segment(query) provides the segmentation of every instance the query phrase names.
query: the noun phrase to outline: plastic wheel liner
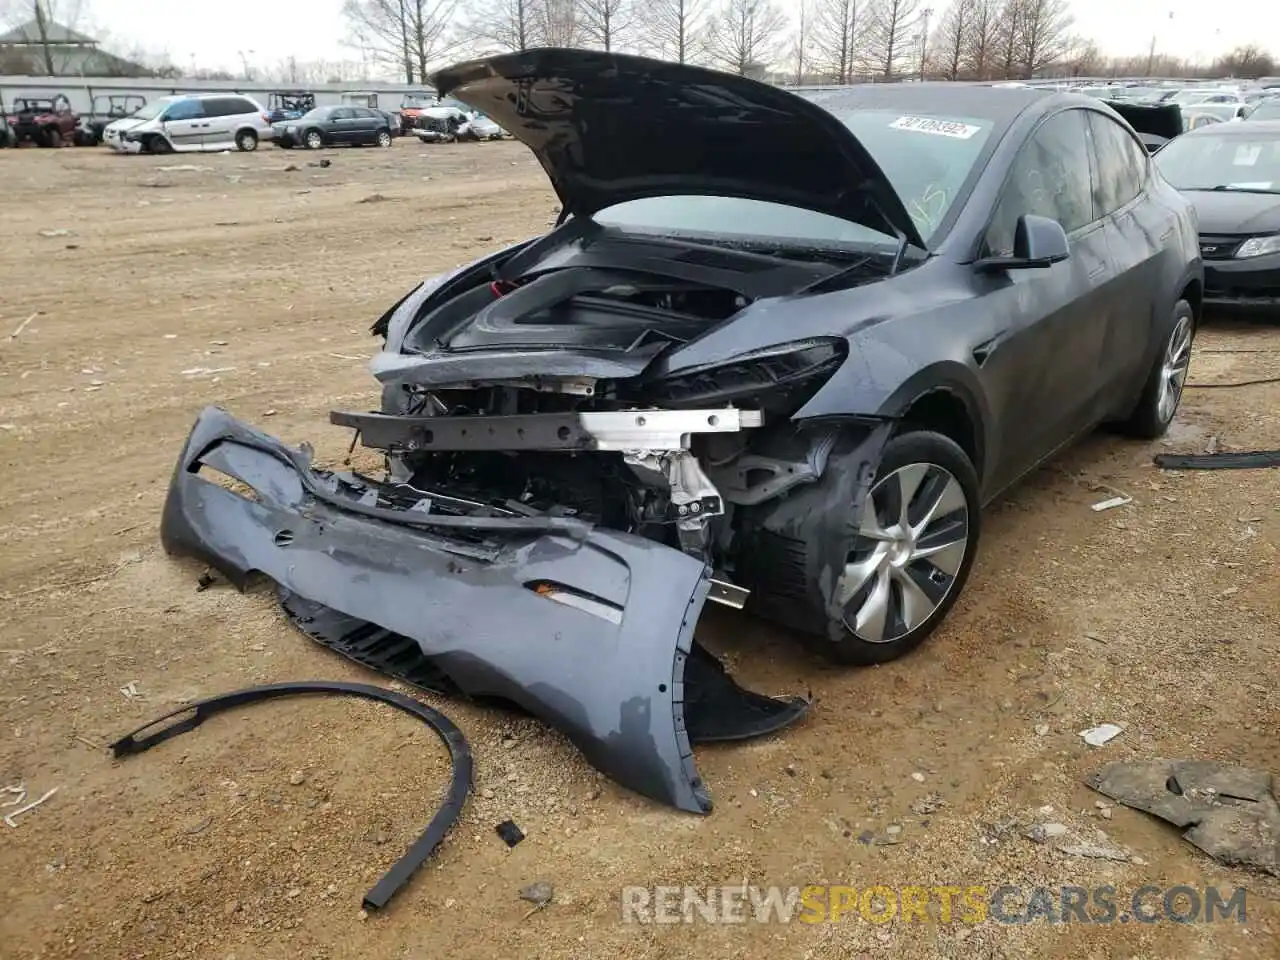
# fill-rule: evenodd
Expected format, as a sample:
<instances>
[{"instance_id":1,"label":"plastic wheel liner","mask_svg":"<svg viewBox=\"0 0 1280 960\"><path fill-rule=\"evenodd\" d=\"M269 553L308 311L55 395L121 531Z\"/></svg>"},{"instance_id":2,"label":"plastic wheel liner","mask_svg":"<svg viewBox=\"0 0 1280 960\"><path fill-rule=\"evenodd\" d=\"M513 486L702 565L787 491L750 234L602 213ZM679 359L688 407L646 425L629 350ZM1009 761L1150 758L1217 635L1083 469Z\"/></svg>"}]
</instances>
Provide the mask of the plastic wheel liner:
<instances>
[{"instance_id":1,"label":"plastic wheel liner","mask_svg":"<svg viewBox=\"0 0 1280 960\"><path fill-rule=\"evenodd\" d=\"M143 752L160 743L197 727L211 716L246 704L289 696L308 695L340 695L357 697L386 703L421 720L435 731L449 751L451 763L451 781L443 803L424 831L405 853L363 898L364 908L371 910L382 908L431 855L460 815L472 785L472 755L464 735L447 717L433 708L402 694L371 685L333 681L304 681L273 684L239 690L192 703L155 719L111 744L113 755L118 758ZM165 721L181 715L187 716L142 737L138 735L157 727Z\"/></svg>"},{"instance_id":2,"label":"plastic wheel liner","mask_svg":"<svg viewBox=\"0 0 1280 960\"><path fill-rule=\"evenodd\" d=\"M291 448L215 407L202 411L180 455L164 507L161 534L167 552L206 561L242 590L257 572L277 582L289 597L311 602L298 622L332 611L347 627L307 630L320 640L369 635L360 622L382 628L391 643L411 637L431 667L418 677L442 677L463 695L508 700L565 733L593 765L630 789L690 812L709 813L712 802L695 766L690 743L700 739L733 739L774 731L807 712L804 699L776 700L752 694L733 683L710 655L694 647L693 631L710 588L710 571L698 559L653 541L563 517L459 517L385 506L377 484L365 478L311 469L309 450ZM243 494L198 473L206 467L252 488ZM386 658L379 660L332 642L346 655L386 670Z\"/></svg>"}]
</instances>

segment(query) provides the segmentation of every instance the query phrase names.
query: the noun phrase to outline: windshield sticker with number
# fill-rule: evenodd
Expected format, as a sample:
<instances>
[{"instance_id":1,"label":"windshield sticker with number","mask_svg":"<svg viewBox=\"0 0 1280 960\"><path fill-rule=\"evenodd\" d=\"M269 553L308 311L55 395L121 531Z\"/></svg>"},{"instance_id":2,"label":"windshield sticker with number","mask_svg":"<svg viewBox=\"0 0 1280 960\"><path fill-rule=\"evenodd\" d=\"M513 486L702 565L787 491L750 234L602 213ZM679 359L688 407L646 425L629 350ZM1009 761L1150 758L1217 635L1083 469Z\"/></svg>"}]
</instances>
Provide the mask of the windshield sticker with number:
<instances>
[{"instance_id":1,"label":"windshield sticker with number","mask_svg":"<svg viewBox=\"0 0 1280 960\"><path fill-rule=\"evenodd\" d=\"M981 131L981 127L956 121L925 117L909 116L902 116L893 121L889 126L894 129L905 130L943 136L958 139L969 139Z\"/></svg>"}]
</instances>

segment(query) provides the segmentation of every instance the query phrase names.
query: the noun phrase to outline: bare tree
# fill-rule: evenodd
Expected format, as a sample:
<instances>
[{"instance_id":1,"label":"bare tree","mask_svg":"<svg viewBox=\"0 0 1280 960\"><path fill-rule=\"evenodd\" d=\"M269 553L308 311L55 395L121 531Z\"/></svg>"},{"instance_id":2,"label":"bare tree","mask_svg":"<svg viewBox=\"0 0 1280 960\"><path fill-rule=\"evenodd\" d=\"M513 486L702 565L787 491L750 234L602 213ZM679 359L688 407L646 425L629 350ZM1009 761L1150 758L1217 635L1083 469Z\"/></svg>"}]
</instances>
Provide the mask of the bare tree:
<instances>
[{"instance_id":1,"label":"bare tree","mask_svg":"<svg viewBox=\"0 0 1280 960\"><path fill-rule=\"evenodd\" d=\"M705 0L634 0L643 4L643 14L637 17L640 47L662 58L684 64L695 57L702 49L701 34L705 19Z\"/></svg>"},{"instance_id":2,"label":"bare tree","mask_svg":"<svg viewBox=\"0 0 1280 960\"><path fill-rule=\"evenodd\" d=\"M915 24L919 0L872 0L868 13L865 54L869 69L889 80L896 74L903 59L911 53L908 47L908 38Z\"/></svg>"},{"instance_id":3,"label":"bare tree","mask_svg":"<svg viewBox=\"0 0 1280 960\"><path fill-rule=\"evenodd\" d=\"M1222 75L1249 78L1269 75L1275 71L1275 59L1258 45L1249 44L1244 46L1237 47L1214 63L1214 71Z\"/></svg>"},{"instance_id":4,"label":"bare tree","mask_svg":"<svg viewBox=\"0 0 1280 960\"><path fill-rule=\"evenodd\" d=\"M377 62L396 68L409 84L425 82L430 66L457 48L460 43L455 31L458 0L346 0L342 12L353 26L355 34Z\"/></svg>"},{"instance_id":5,"label":"bare tree","mask_svg":"<svg viewBox=\"0 0 1280 960\"><path fill-rule=\"evenodd\" d=\"M492 52L491 48L512 51L523 51L542 42L542 0L477 0L467 4L467 14L462 32L472 44L480 48L479 52Z\"/></svg>"},{"instance_id":6,"label":"bare tree","mask_svg":"<svg viewBox=\"0 0 1280 960\"><path fill-rule=\"evenodd\" d=\"M632 26L636 0L577 0L577 23L582 43L601 47L607 51L615 50L621 41L625 43Z\"/></svg>"},{"instance_id":7,"label":"bare tree","mask_svg":"<svg viewBox=\"0 0 1280 960\"><path fill-rule=\"evenodd\" d=\"M806 73L806 68L810 65L811 29L813 25L809 0L799 0L799 7L797 20L792 42L792 56L794 63L794 81L796 85L803 84Z\"/></svg>"},{"instance_id":8,"label":"bare tree","mask_svg":"<svg viewBox=\"0 0 1280 960\"><path fill-rule=\"evenodd\" d=\"M999 0L972 0L971 11L963 51L963 70L969 77L979 80L987 79L991 76L993 55L996 48L1000 19Z\"/></svg>"},{"instance_id":9,"label":"bare tree","mask_svg":"<svg viewBox=\"0 0 1280 960\"><path fill-rule=\"evenodd\" d=\"M853 83L859 56L859 45L863 28L861 0L817 0L814 12L814 55L820 68L839 84Z\"/></svg>"},{"instance_id":10,"label":"bare tree","mask_svg":"<svg viewBox=\"0 0 1280 960\"><path fill-rule=\"evenodd\" d=\"M535 13L539 18L538 30L541 43L554 47L572 47L577 42L579 34L578 0L539 0L535 8Z\"/></svg>"},{"instance_id":11,"label":"bare tree","mask_svg":"<svg viewBox=\"0 0 1280 960\"><path fill-rule=\"evenodd\" d=\"M73 66L68 47L58 41L61 34L58 27L74 30L80 27L87 16L87 5L84 0L11 0L0 8L5 22L14 27L26 27L26 34L32 45L25 51L19 50L6 51L15 62L24 60L46 74L52 76L60 75Z\"/></svg>"},{"instance_id":12,"label":"bare tree","mask_svg":"<svg viewBox=\"0 0 1280 960\"><path fill-rule=\"evenodd\" d=\"M976 0L954 0L945 12L932 41L934 68L943 77L953 81L959 79L964 68L965 55L972 31Z\"/></svg>"},{"instance_id":13,"label":"bare tree","mask_svg":"<svg viewBox=\"0 0 1280 960\"><path fill-rule=\"evenodd\" d=\"M770 0L725 0L724 5L708 26L707 51L713 63L725 70L745 76L761 76L776 58L783 43L787 24L785 14Z\"/></svg>"},{"instance_id":14,"label":"bare tree","mask_svg":"<svg viewBox=\"0 0 1280 960\"><path fill-rule=\"evenodd\" d=\"M1006 0L1000 8L994 33L996 44L995 71L1003 79L1012 78L1017 70L1019 59L1023 0Z\"/></svg>"},{"instance_id":15,"label":"bare tree","mask_svg":"<svg viewBox=\"0 0 1280 960\"><path fill-rule=\"evenodd\" d=\"M1066 57L1070 48L1071 39L1069 32L1073 19L1069 11L1066 0L1019 0L1020 13L1018 24L1019 65L1024 78L1030 78Z\"/></svg>"}]
</instances>

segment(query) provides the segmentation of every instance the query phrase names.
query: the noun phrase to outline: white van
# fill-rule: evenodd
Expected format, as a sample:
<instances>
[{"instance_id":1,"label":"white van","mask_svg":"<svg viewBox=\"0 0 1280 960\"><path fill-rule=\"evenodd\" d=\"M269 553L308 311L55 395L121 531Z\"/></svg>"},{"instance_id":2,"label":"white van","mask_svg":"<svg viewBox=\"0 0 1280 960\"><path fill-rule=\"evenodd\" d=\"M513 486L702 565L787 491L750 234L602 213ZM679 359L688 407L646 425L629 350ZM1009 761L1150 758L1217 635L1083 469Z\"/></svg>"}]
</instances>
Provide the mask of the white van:
<instances>
[{"instance_id":1,"label":"white van","mask_svg":"<svg viewBox=\"0 0 1280 960\"><path fill-rule=\"evenodd\" d=\"M261 140L270 140L273 135L267 112L253 98L240 94L212 94L167 96L149 102L131 116L114 121L103 129L103 142L117 151L132 153L157 153L238 150L253 151Z\"/></svg>"}]
</instances>

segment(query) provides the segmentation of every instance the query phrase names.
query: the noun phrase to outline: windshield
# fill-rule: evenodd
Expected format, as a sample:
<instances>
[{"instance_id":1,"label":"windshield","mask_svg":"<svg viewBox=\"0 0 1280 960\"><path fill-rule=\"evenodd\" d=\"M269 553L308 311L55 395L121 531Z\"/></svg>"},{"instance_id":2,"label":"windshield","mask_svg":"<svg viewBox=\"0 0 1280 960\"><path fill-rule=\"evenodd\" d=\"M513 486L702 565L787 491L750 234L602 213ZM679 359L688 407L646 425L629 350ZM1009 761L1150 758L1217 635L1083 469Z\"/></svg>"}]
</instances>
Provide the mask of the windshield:
<instances>
[{"instance_id":1,"label":"windshield","mask_svg":"<svg viewBox=\"0 0 1280 960\"><path fill-rule=\"evenodd\" d=\"M601 210L593 217L598 223L630 231L749 246L766 242L789 248L859 252L881 247L888 253L896 249L897 239L859 224L821 213L774 202L732 197L702 195L650 197L623 202Z\"/></svg>"},{"instance_id":2,"label":"windshield","mask_svg":"<svg viewBox=\"0 0 1280 960\"><path fill-rule=\"evenodd\" d=\"M934 115L905 116L892 111L844 111L835 114L863 145L888 178L925 241L930 243L954 205L991 133L992 121L977 118Z\"/></svg>"},{"instance_id":3,"label":"windshield","mask_svg":"<svg viewBox=\"0 0 1280 960\"><path fill-rule=\"evenodd\" d=\"M991 131L991 121L968 117L904 115L894 111L842 111L834 114L850 129L886 174L926 242L930 241L955 203ZM896 248L897 239L857 223L805 209L767 201L718 196L643 198L618 204L596 213L597 222L632 230L747 242L765 240L807 248L865 250L869 247Z\"/></svg>"},{"instance_id":4,"label":"windshield","mask_svg":"<svg viewBox=\"0 0 1280 960\"><path fill-rule=\"evenodd\" d=\"M1155 156L1155 161L1162 174L1174 187L1184 190L1235 190L1255 192L1280 193L1280 135L1258 136L1220 135L1216 133L1175 139ZM1241 125L1232 125L1236 131Z\"/></svg>"},{"instance_id":5,"label":"windshield","mask_svg":"<svg viewBox=\"0 0 1280 960\"><path fill-rule=\"evenodd\" d=\"M156 118L167 107L174 101L167 100L157 100L144 104L141 108L130 114L130 118L141 120L147 120Z\"/></svg>"}]
</instances>

